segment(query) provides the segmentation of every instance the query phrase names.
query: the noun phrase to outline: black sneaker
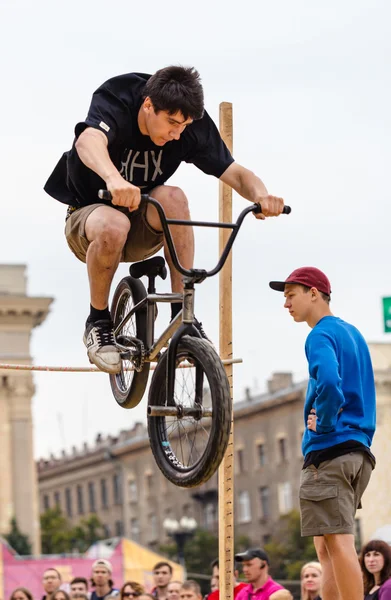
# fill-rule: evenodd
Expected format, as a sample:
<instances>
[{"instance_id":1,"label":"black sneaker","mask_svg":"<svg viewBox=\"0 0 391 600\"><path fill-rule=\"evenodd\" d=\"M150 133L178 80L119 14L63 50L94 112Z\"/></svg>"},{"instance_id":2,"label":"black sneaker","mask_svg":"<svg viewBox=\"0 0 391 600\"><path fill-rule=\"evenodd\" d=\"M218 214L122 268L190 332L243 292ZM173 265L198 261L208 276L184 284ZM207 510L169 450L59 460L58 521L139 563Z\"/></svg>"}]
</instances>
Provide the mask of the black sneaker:
<instances>
[{"instance_id":1,"label":"black sneaker","mask_svg":"<svg viewBox=\"0 0 391 600\"><path fill-rule=\"evenodd\" d=\"M122 363L120 353L115 343L113 328L113 324L111 320L101 320L94 322L87 321L83 341L86 346L88 355L90 362L96 365L100 370L112 374L120 373Z\"/></svg>"},{"instance_id":2,"label":"black sneaker","mask_svg":"<svg viewBox=\"0 0 391 600\"><path fill-rule=\"evenodd\" d=\"M206 340L212 344L213 345L212 341L208 338L205 332L201 321L200 323L197 318L194 317L193 325L194 323L194 325L200 333L202 338Z\"/></svg>"}]
</instances>

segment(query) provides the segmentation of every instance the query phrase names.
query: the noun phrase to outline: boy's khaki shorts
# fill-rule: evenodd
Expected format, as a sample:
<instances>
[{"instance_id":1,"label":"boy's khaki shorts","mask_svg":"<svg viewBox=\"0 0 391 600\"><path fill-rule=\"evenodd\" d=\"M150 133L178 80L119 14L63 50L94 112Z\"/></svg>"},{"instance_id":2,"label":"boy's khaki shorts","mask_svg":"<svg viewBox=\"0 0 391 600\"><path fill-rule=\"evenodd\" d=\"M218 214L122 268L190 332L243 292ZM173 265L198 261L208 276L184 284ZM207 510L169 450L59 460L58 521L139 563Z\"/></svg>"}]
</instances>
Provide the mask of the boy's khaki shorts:
<instances>
[{"instance_id":1,"label":"boy's khaki shorts","mask_svg":"<svg viewBox=\"0 0 391 600\"><path fill-rule=\"evenodd\" d=\"M300 493L301 530L302 536L320 536L326 534L354 534L355 528L355 515L357 508L361 508L361 498L368 484L373 468L371 461L365 452L352 452L331 460L322 462L317 469L313 464L301 471Z\"/></svg>"},{"instance_id":2,"label":"boy's khaki shorts","mask_svg":"<svg viewBox=\"0 0 391 600\"><path fill-rule=\"evenodd\" d=\"M141 208L133 212L124 207L113 208L113 210L119 210L128 217L131 223L131 227L121 257L121 262L134 262L146 259L156 253L163 245L163 234L153 229L146 220L146 205L143 205ZM97 203L74 210L66 220L65 231L66 238L68 245L77 258L83 262L86 262L86 256L89 244L90 243L86 237L85 230L85 224L88 217L96 208L107 205L101 203Z\"/></svg>"}]
</instances>

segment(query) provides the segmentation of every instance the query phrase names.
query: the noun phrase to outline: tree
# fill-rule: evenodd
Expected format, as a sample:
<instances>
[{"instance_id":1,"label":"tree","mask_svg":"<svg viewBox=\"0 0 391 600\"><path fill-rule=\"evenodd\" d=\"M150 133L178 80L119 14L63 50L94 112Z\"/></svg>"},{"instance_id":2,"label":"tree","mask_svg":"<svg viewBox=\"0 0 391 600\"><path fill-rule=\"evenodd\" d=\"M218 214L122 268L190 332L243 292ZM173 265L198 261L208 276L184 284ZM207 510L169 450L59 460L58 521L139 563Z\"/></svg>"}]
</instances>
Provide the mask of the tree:
<instances>
[{"instance_id":1,"label":"tree","mask_svg":"<svg viewBox=\"0 0 391 600\"><path fill-rule=\"evenodd\" d=\"M186 542L184 549L184 555L186 568L188 575L197 580L201 586L203 594L209 592L209 577L205 578L207 576L211 576L211 564L215 559L219 557L218 536L200 528L196 530L195 535ZM234 553L242 551L252 546L251 540L247 536L241 535L235 540L234 549ZM173 560L177 560L177 548L175 544L160 546L159 551ZM198 574L204 576L203 578L198 578Z\"/></svg>"},{"instance_id":2,"label":"tree","mask_svg":"<svg viewBox=\"0 0 391 600\"><path fill-rule=\"evenodd\" d=\"M72 529L70 535L72 549L77 548L81 552L85 552L90 546L104 537L103 528L102 524L97 515L93 514L87 518L81 520L79 524Z\"/></svg>"},{"instance_id":3,"label":"tree","mask_svg":"<svg viewBox=\"0 0 391 600\"><path fill-rule=\"evenodd\" d=\"M31 554L31 544L27 535L25 535L21 532L19 528L15 517L10 521L11 528L9 533L3 535L3 536L11 547L20 555L27 555Z\"/></svg>"},{"instance_id":4,"label":"tree","mask_svg":"<svg viewBox=\"0 0 391 600\"><path fill-rule=\"evenodd\" d=\"M42 554L51 554L64 553L70 551L71 547L71 529L68 521L61 511L60 507L56 506L56 507L47 509L40 517L41 527L41 532Z\"/></svg>"},{"instance_id":5,"label":"tree","mask_svg":"<svg viewBox=\"0 0 391 600\"><path fill-rule=\"evenodd\" d=\"M41 528L42 550L43 554L58 554L70 552L76 549L80 552L84 552L94 543L103 538L102 524L98 517L94 514L80 521L78 525L71 527L68 520L62 513L60 508L57 505L54 509L49 509L41 515Z\"/></svg>"},{"instance_id":6,"label":"tree","mask_svg":"<svg viewBox=\"0 0 391 600\"><path fill-rule=\"evenodd\" d=\"M269 556L271 564L273 568L273 577L281 579L299 579L302 565L311 560L317 560L312 538L308 537L301 537L300 519L300 515L297 510L293 510L281 518L277 526L271 542L265 545L265 549Z\"/></svg>"}]
</instances>

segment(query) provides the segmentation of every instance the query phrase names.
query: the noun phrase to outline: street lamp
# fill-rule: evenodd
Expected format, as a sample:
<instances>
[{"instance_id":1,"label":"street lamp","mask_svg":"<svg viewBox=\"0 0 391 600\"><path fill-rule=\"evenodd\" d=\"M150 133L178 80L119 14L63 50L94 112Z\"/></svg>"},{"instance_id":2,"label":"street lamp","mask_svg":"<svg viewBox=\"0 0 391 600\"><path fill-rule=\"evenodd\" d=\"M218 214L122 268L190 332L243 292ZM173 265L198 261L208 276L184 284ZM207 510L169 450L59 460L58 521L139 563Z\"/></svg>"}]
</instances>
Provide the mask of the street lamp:
<instances>
[{"instance_id":1,"label":"street lamp","mask_svg":"<svg viewBox=\"0 0 391 600\"><path fill-rule=\"evenodd\" d=\"M174 540L177 546L178 562L185 568L184 551L184 547L187 540L193 537L198 525L196 520L191 517L183 516L179 521L171 518L166 518L163 522L163 527L168 535Z\"/></svg>"}]
</instances>

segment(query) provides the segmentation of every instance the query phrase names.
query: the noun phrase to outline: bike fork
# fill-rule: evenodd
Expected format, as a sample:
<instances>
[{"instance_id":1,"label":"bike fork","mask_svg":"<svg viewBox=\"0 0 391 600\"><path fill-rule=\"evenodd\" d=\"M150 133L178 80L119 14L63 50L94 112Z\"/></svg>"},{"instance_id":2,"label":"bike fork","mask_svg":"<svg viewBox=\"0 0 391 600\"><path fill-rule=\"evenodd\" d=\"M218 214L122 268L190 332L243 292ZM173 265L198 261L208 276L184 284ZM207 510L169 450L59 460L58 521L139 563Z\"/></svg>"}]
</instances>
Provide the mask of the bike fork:
<instances>
[{"instance_id":1,"label":"bike fork","mask_svg":"<svg viewBox=\"0 0 391 600\"><path fill-rule=\"evenodd\" d=\"M175 370L176 364L177 350L180 339L185 335L191 335L197 337L201 337L200 333L194 325L194 299L195 293L193 281L186 281L186 277L183 298L182 324L175 333L172 338L168 347L166 385L166 406L174 406Z\"/></svg>"}]
</instances>

